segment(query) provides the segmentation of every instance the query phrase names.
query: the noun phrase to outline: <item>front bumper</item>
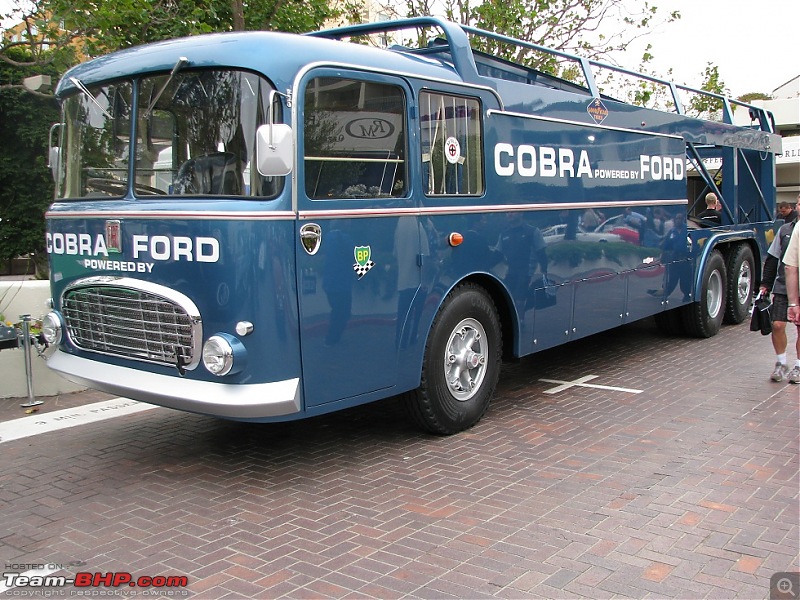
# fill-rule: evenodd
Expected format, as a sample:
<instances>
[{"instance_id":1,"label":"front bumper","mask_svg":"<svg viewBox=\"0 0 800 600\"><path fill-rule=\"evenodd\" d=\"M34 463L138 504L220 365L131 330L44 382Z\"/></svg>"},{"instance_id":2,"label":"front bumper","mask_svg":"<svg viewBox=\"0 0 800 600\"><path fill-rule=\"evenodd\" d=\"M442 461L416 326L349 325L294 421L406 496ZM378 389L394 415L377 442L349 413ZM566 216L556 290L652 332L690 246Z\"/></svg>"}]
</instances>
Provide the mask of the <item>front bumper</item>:
<instances>
[{"instance_id":1,"label":"front bumper","mask_svg":"<svg viewBox=\"0 0 800 600\"><path fill-rule=\"evenodd\" d=\"M174 409L238 420L257 420L292 415L300 412L302 408L299 378L259 384L229 384L190 380L112 365L82 358L57 350L47 361L48 366L70 380L106 392Z\"/></svg>"}]
</instances>

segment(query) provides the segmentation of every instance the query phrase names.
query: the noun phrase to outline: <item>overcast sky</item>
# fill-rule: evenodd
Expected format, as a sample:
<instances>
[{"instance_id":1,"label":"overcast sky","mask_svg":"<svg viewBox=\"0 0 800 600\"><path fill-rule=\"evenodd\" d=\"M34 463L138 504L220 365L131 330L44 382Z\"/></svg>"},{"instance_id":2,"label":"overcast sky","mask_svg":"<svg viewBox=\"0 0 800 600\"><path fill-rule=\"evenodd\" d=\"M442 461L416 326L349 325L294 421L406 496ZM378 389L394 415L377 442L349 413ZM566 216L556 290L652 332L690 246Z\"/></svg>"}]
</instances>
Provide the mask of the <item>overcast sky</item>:
<instances>
[{"instance_id":1,"label":"overcast sky","mask_svg":"<svg viewBox=\"0 0 800 600\"><path fill-rule=\"evenodd\" d=\"M800 0L650 0L665 14L678 9L682 18L678 21L661 27L643 40L642 44L651 43L654 56L653 69L665 77L669 67L673 69L672 79L678 83L699 87L703 82L702 73L709 62L719 67L721 79L734 97L750 92L770 93L776 88L800 74ZM623 66L637 68L642 49L632 54L630 64L622 58Z\"/></svg>"},{"instance_id":2,"label":"overcast sky","mask_svg":"<svg viewBox=\"0 0 800 600\"><path fill-rule=\"evenodd\" d=\"M797 42L800 37L800 0L650 0L663 15L677 9L682 15L680 21L663 26L646 37L636 49L630 51L630 55L618 57L620 66L637 69L645 43L652 44L655 57L651 68L665 78L669 67L673 69L672 79L678 83L698 88L702 83L702 73L709 62L719 67L721 78L734 98L750 91L769 93L800 73L800 49ZM0 14L6 13L11 0L0 0ZM633 4L644 0L628 0Z\"/></svg>"}]
</instances>

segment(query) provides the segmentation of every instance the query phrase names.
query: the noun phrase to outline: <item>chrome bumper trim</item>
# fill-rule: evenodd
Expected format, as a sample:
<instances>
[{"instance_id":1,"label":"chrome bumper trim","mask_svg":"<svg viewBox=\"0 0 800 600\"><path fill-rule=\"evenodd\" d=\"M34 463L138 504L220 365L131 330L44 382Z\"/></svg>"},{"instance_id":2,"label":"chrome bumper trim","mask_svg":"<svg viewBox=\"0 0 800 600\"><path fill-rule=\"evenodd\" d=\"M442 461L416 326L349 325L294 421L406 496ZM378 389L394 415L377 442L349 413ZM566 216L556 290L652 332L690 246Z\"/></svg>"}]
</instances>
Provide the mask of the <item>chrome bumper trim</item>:
<instances>
[{"instance_id":1,"label":"chrome bumper trim","mask_svg":"<svg viewBox=\"0 0 800 600\"><path fill-rule=\"evenodd\" d=\"M301 411L299 378L259 384L230 384L191 380L106 364L82 358L58 350L47 359L48 366L70 380L102 391L169 408L233 419L257 419L295 414Z\"/></svg>"}]
</instances>

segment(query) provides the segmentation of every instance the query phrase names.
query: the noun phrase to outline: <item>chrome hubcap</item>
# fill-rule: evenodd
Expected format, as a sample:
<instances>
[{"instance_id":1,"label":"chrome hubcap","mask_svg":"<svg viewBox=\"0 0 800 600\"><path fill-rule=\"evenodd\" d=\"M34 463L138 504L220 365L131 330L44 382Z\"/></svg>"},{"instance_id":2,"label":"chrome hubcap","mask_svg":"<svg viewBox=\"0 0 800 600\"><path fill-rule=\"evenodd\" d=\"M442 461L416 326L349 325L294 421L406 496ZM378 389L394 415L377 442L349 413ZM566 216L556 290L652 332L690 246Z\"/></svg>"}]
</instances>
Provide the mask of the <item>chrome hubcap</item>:
<instances>
[{"instance_id":1,"label":"chrome hubcap","mask_svg":"<svg viewBox=\"0 0 800 600\"><path fill-rule=\"evenodd\" d=\"M461 321L450 335L445 351L445 376L448 389L453 397L459 401L467 401L479 390L486 373L486 358L488 350L486 334L484 329L480 322L472 318Z\"/></svg>"},{"instance_id":2,"label":"chrome hubcap","mask_svg":"<svg viewBox=\"0 0 800 600\"><path fill-rule=\"evenodd\" d=\"M714 271L710 276L707 287L706 298L708 313L711 318L716 318L720 312L722 305L723 290L722 289L722 279L720 274L718 271Z\"/></svg>"},{"instance_id":3,"label":"chrome hubcap","mask_svg":"<svg viewBox=\"0 0 800 600\"><path fill-rule=\"evenodd\" d=\"M743 305L750 301L751 292L751 287L752 283L751 278L751 270L749 262L743 262L739 272L737 290L739 304Z\"/></svg>"}]
</instances>

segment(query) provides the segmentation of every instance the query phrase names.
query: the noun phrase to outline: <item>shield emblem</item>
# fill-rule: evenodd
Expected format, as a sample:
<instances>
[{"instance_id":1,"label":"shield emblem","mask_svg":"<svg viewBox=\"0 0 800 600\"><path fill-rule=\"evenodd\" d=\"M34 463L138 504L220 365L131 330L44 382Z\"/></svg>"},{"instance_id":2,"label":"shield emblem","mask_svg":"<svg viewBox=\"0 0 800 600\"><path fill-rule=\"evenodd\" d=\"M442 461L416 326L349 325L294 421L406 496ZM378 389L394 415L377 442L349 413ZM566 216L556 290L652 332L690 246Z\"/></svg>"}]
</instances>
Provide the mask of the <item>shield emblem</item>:
<instances>
[{"instance_id":1,"label":"shield emblem","mask_svg":"<svg viewBox=\"0 0 800 600\"><path fill-rule=\"evenodd\" d=\"M110 253L122 253L121 222L118 220L107 220L105 223L105 240L107 251Z\"/></svg>"},{"instance_id":2,"label":"shield emblem","mask_svg":"<svg viewBox=\"0 0 800 600\"><path fill-rule=\"evenodd\" d=\"M375 264L371 259L371 250L370 246L356 246L354 249L354 256L356 261L353 266L353 268L359 280L367 274Z\"/></svg>"},{"instance_id":3,"label":"shield emblem","mask_svg":"<svg viewBox=\"0 0 800 600\"><path fill-rule=\"evenodd\" d=\"M359 266L365 266L369 262L371 253L371 246L356 246L354 249L354 255L356 262Z\"/></svg>"}]
</instances>

